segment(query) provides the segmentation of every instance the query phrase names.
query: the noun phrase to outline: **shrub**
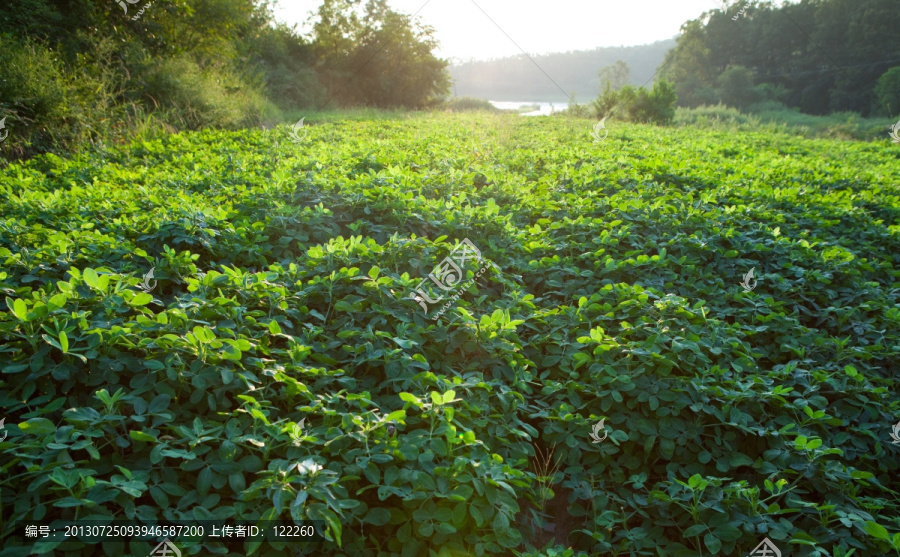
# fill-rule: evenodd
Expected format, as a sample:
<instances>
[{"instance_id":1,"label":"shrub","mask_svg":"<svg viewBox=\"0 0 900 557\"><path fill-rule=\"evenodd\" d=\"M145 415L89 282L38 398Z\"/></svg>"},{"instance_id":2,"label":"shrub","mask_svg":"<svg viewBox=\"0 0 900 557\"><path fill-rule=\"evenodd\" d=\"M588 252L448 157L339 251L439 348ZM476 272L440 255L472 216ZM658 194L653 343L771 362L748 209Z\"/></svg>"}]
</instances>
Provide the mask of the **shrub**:
<instances>
[{"instance_id":1,"label":"shrub","mask_svg":"<svg viewBox=\"0 0 900 557\"><path fill-rule=\"evenodd\" d=\"M629 108L633 103L635 95L635 88L629 85L617 90L613 90L609 87L596 99L591 103L594 109L596 118L604 118L611 114L618 109L623 114L622 118L627 119Z\"/></svg>"},{"instance_id":2,"label":"shrub","mask_svg":"<svg viewBox=\"0 0 900 557\"><path fill-rule=\"evenodd\" d=\"M670 124L674 118L677 95L673 85L665 80L658 80L654 85L651 91L647 93L642 87L639 93L637 105L634 111L634 121L643 122L654 122L662 124Z\"/></svg>"},{"instance_id":3,"label":"shrub","mask_svg":"<svg viewBox=\"0 0 900 557\"><path fill-rule=\"evenodd\" d=\"M672 84L665 80L661 80L656 82L650 92L642 87L626 86L617 91L613 91L608 87L602 95L593 102L597 118L603 118L611 114L616 114L622 119L633 122L667 124L671 123L674 118L677 95Z\"/></svg>"}]
</instances>

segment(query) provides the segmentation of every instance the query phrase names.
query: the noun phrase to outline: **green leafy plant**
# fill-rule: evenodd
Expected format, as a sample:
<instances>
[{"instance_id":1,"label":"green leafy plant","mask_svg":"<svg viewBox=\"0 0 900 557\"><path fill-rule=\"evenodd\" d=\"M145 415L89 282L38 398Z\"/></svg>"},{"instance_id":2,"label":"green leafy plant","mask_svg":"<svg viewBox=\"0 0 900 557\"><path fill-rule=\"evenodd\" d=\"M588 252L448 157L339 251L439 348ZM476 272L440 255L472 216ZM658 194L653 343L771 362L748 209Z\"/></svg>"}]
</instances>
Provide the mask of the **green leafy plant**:
<instances>
[{"instance_id":1,"label":"green leafy plant","mask_svg":"<svg viewBox=\"0 0 900 557\"><path fill-rule=\"evenodd\" d=\"M806 139L781 132L617 124L601 145L590 141L590 119L438 113L413 116L348 117L315 122L301 147L288 141L289 129L199 132L171 135L71 158L43 156L9 166L0 176L0 397L8 437L0 443L3 557L48 552L93 556L98 546L74 539L50 542L12 537L15 521L93 520L317 520L326 540L318 544L247 543L238 549L248 555L647 555L736 555L749 553L765 535L790 555L840 556L897 553L900 509L895 493L900 456L889 435L900 416L895 374L900 342L898 213L900 173L891 144ZM465 289L439 323L428 319L408 293L463 238L470 238L497 268ZM180 541L185 555L229 552L219 541ZM123 540L109 554L150 554L147 542ZM535 544L532 521L539 518L558 539ZM589 434L601 418L609 435L596 444ZM142 277L153 267L157 284L150 293L141 289ZM749 293L740 284L751 268L758 283Z\"/></svg>"}]
</instances>

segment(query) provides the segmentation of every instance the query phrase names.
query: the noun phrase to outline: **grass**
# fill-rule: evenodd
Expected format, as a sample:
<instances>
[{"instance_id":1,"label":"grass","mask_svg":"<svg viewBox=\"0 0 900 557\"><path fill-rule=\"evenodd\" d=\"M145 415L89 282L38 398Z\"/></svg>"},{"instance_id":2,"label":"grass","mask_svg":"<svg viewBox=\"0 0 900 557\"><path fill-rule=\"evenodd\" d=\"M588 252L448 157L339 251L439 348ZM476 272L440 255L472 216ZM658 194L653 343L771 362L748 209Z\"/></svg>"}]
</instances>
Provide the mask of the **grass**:
<instances>
[{"instance_id":1,"label":"grass","mask_svg":"<svg viewBox=\"0 0 900 557\"><path fill-rule=\"evenodd\" d=\"M676 109L675 125L720 128L731 128L741 130L774 133L785 133L811 138L819 138L849 140L878 141L885 139L893 121L887 118L863 118L852 112L836 113L825 116L820 116L805 114L775 102L757 104L744 112L725 106L705 106L693 109L681 108Z\"/></svg>"}]
</instances>

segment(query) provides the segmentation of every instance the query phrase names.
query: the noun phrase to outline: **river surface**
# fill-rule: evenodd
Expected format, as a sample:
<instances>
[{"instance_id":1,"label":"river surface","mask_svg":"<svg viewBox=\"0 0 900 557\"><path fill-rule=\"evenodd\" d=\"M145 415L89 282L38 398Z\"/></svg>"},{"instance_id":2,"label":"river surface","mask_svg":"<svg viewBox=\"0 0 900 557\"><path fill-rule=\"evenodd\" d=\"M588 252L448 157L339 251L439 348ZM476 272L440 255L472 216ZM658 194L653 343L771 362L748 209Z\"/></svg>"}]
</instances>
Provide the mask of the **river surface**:
<instances>
[{"instance_id":1,"label":"river surface","mask_svg":"<svg viewBox=\"0 0 900 557\"><path fill-rule=\"evenodd\" d=\"M506 110L513 109L517 109L523 106L538 105L539 109L531 112L522 113L523 116L545 116L550 115L553 111L558 112L566 109L568 105L563 102L552 103L533 101L492 101L490 103L497 108Z\"/></svg>"}]
</instances>

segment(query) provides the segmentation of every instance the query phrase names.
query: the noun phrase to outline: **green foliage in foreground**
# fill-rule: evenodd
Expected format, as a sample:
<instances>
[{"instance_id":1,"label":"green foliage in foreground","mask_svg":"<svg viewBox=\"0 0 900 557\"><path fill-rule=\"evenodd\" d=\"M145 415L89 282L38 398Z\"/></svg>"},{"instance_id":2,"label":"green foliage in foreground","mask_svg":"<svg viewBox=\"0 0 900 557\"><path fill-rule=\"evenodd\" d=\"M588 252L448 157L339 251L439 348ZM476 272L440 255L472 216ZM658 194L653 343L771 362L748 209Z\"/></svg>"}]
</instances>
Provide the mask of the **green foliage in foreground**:
<instances>
[{"instance_id":1,"label":"green foliage in foreground","mask_svg":"<svg viewBox=\"0 0 900 557\"><path fill-rule=\"evenodd\" d=\"M900 417L895 375L900 353L900 175L897 144L804 140L783 135L615 125L603 143L591 141L591 120L479 115L314 124L302 145L288 141L288 130L186 133L70 159L48 155L6 169L0 177L0 399L10 436L1 445L4 555L25 555L10 538L12 521L79 517L317 519L329 525L325 546L182 547L183 554L292 555L292 551L347 556L505 554L550 546L549 554L658 555L743 555L767 535L788 555L875 555L900 550L899 447L890 443L890 428ZM470 238L494 266L436 323L409 296L414 286L464 238ZM57 555L90 555L98 548L70 541L53 549ZM105 546L106 554L148 554L148 543ZM544 519L569 538L552 544L536 532ZM588 434L604 418L609 438L595 445ZM151 267L158 282L149 294L138 288ZM752 268L759 284L748 294L739 283ZM557 459L541 467L536 449Z\"/></svg>"}]
</instances>

